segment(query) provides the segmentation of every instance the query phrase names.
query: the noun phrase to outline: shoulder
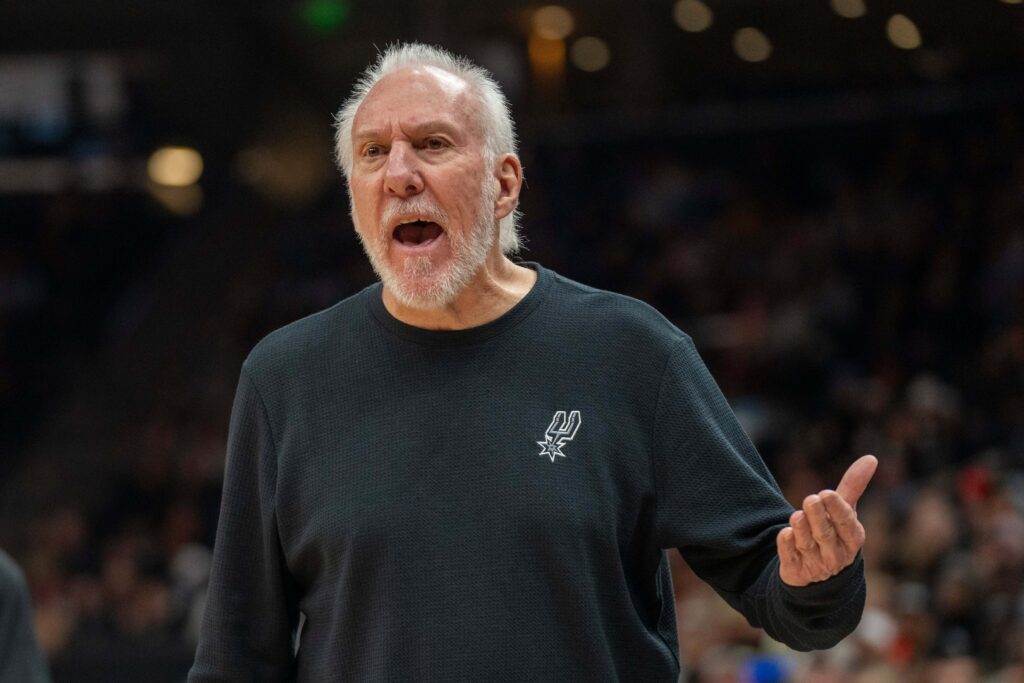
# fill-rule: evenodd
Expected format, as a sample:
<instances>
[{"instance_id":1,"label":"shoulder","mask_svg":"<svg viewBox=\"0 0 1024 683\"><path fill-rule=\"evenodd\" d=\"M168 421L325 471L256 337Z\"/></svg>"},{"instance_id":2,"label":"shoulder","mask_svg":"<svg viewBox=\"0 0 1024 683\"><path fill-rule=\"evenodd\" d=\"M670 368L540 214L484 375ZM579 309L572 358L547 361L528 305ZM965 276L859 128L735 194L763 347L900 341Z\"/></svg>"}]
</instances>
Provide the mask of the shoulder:
<instances>
[{"instance_id":1,"label":"shoulder","mask_svg":"<svg viewBox=\"0 0 1024 683\"><path fill-rule=\"evenodd\" d=\"M22 596L27 594L27 584L23 573L19 567L9 555L0 549L0 597L2 597L4 604L8 602L11 596Z\"/></svg>"},{"instance_id":2,"label":"shoulder","mask_svg":"<svg viewBox=\"0 0 1024 683\"><path fill-rule=\"evenodd\" d=\"M552 311L580 332L580 337L589 337L607 344L619 344L639 350L657 351L661 355L668 355L681 342L691 340L688 335L651 305L633 297L589 286L558 274L553 274Z\"/></svg>"},{"instance_id":3,"label":"shoulder","mask_svg":"<svg viewBox=\"0 0 1024 683\"><path fill-rule=\"evenodd\" d=\"M347 345L365 335L369 320L364 298L369 295L372 286L329 307L288 324L269 333L255 345L243 363L243 370L255 380L258 376L282 374L304 374L315 370L320 361L329 355L334 355L345 350Z\"/></svg>"}]
</instances>

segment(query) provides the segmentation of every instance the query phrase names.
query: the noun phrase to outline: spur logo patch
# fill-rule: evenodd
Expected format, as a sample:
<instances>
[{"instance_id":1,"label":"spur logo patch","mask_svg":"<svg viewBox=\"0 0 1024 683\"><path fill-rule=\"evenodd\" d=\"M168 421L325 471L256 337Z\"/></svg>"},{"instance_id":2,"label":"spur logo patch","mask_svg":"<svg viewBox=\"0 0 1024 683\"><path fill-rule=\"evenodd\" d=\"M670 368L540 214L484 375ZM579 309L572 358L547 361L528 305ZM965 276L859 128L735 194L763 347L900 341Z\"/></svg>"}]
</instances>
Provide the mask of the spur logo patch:
<instances>
[{"instance_id":1,"label":"spur logo patch","mask_svg":"<svg viewBox=\"0 0 1024 683\"><path fill-rule=\"evenodd\" d=\"M536 442L541 448L539 455L548 455L553 463L557 457L566 457L562 449L566 443L573 440L582 421L580 411L574 410L567 415L566 411L557 411L545 433L545 440Z\"/></svg>"}]
</instances>

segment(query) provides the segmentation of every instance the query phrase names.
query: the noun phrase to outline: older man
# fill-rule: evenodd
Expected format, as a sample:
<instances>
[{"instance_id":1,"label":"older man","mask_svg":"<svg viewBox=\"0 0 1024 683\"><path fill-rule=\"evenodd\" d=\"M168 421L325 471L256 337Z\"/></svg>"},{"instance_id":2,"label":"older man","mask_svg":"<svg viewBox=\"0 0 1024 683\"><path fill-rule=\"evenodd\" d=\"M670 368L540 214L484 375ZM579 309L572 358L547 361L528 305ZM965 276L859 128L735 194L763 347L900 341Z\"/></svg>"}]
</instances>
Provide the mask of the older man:
<instances>
[{"instance_id":1,"label":"older man","mask_svg":"<svg viewBox=\"0 0 1024 683\"><path fill-rule=\"evenodd\" d=\"M667 549L679 548L693 568L752 623L799 650L829 647L852 630L861 615L865 586L859 552L865 536L854 509L875 468L870 455L852 465L837 489L808 496L799 512L790 509L699 358L689 337L639 301L580 285L535 264L510 261L518 245L516 207L523 178L507 102L487 72L444 51L415 44L392 47L366 73L338 116L338 158L348 183L355 229L382 283L267 336L244 363L232 415L223 501L205 620L190 681L564 681L675 681L679 668Z\"/></svg>"}]
</instances>

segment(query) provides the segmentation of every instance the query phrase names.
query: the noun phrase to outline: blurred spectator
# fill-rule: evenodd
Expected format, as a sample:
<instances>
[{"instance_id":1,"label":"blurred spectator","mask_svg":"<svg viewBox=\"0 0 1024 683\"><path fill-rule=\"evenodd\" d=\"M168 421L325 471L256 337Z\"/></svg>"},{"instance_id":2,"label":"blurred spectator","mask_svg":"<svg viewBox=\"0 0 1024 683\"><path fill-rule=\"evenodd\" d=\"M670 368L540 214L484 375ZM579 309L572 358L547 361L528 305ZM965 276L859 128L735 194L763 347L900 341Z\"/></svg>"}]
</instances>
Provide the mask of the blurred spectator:
<instances>
[{"instance_id":1,"label":"blurred spectator","mask_svg":"<svg viewBox=\"0 0 1024 683\"><path fill-rule=\"evenodd\" d=\"M0 681L27 683L47 683L50 679L33 631L33 622L31 605L27 587L20 569L6 553L0 550Z\"/></svg>"}]
</instances>

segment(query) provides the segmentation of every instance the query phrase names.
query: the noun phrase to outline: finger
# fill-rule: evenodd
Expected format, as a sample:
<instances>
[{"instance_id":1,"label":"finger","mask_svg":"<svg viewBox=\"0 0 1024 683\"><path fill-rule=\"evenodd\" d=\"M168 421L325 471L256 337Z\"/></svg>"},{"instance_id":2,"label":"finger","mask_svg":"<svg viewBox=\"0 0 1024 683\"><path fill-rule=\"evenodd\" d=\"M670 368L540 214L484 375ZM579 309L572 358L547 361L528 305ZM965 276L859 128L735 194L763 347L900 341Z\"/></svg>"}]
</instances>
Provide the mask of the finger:
<instances>
[{"instance_id":1,"label":"finger","mask_svg":"<svg viewBox=\"0 0 1024 683\"><path fill-rule=\"evenodd\" d=\"M821 495L823 502L838 536L847 550L850 557L855 556L863 546L865 539L865 531L852 507L835 492L828 491Z\"/></svg>"},{"instance_id":2,"label":"finger","mask_svg":"<svg viewBox=\"0 0 1024 683\"><path fill-rule=\"evenodd\" d=\"M866 489L877 468L878 462L874 455L865 455L860 458L849 467L835 491L852 507L856 509L856 504Z\"/></svg>"},{"instance_id":3,"label":"finger","mask_svg":"<svg viewBox=\"0 0 1024 683\"><path fill-rule=\"evenodd\" d=\"M800 509L791 515L790 524L793 531L795 547L803 554L808 555L817 552L817 543L814 538L805 512Z\"/></svg>"},{"instance_id":4,"label":"finger","mask_svg":"<svg viewBox=\"0 0 1024 683\"><path fill-rule=\"evenodd\" d=\"M780 573L784 581L792 585L796 585L802 572L802 565L801 556L796 547L792 527L787 527L778 532L776 540L780 563Z\"/></svg>"},{"instance_id":5,"label":"finger","mask_svg":"<svg viewBox=\"0 0 1024 683\"><path fill-rule=\"evenodd\" d=\"M830 575L839 571L847 562L847 550L828 515L821 495L811 495L805 499L803 509L808 520L811 532L817 544L824 568Z\"/></svg>"},{"instance_id":6,"label":"finger","mask_svg":"<svg viewBox=\"0 0 1024 683\"><path fill-rule=\"evenodd\" d=\"M800 565L800 555L796 548L794 538L793 529L790 527L784 527L777 535L777 544L780 555L780 559L783 559L795 565Z\"/></svg>"},{"instance_id":7,"label":"finger","mask_svg":"<svg viewBox=\"0 0 1024 683\"><path fill-rule=\"evenodd\" d=\"M811 495L806 497L803 503L803 511L807 518L810 529L813 537L820 547L821 543L832 542L836 536L836 532L829 521L827 512L820 495Z\"/></svg>"},{"instance_id":8,"label":"finger","mask_svg":"<svg viewBox=\"0 0 1024 683\"><path fill-rule=\"evenodd\" d=\"M825 577L823 565L817 542L814 539L805 511L798 510L791 515L790 522L793 531L794 547L800 555L801 565L804 573L814 577L810 580L818 580Z\"/></svg>"}]
</instances>

